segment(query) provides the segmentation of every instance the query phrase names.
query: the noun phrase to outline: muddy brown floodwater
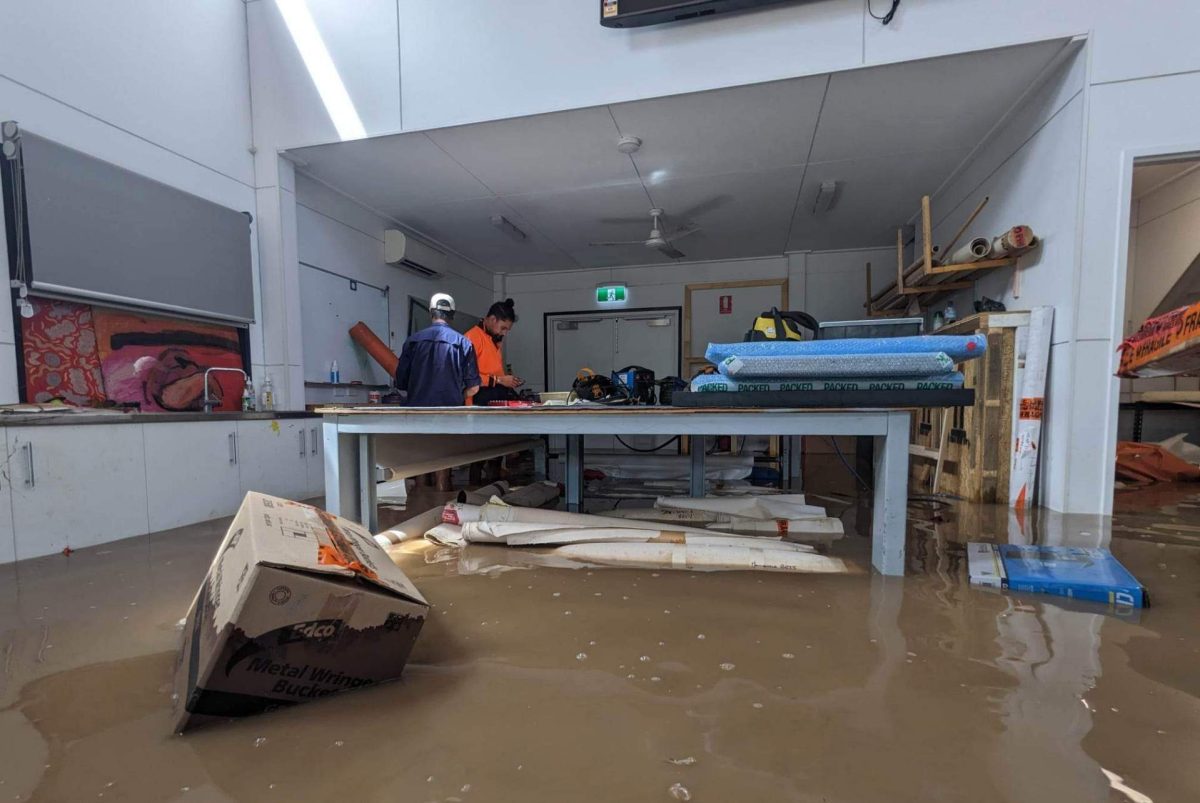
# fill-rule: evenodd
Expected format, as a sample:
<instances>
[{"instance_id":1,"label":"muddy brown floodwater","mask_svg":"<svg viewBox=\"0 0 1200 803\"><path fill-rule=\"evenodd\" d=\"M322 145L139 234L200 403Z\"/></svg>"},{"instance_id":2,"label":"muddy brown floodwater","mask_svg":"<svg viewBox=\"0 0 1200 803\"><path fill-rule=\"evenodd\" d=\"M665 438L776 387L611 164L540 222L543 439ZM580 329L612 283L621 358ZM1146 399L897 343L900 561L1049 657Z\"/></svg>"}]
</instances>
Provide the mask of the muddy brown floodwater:
<instances>
[{"instance_id":1,"label":"muddy brown floodwater","mask_svg":"<svg viewBox=\"0 0 1200 803\"><path fill-rule=\"evenodd\" d=\"M1024 522L1003 509L968 506L941 512L913 509L907 577L889 580L864 571L846 576L547 569L503 570L503 551L474 547L465 554L409 544L396 557L434 607L402 681L179 736L169 735L170 683L182 618L224 529L221 521L0 569L0 801L657 801L1134 801L1200 801L1200 499L1191 488L1173 496L1119 499L1116 520L1043 514ZM1129 618L1033 595L1004 595L967 586L963 543L976 539L1109 545L1149 589L1156 606ZM869 564L869 540L850 535L833 550L864 570ZM861 511L849 506L841 513L852 531Z\"/></svg>"}]
</instances>

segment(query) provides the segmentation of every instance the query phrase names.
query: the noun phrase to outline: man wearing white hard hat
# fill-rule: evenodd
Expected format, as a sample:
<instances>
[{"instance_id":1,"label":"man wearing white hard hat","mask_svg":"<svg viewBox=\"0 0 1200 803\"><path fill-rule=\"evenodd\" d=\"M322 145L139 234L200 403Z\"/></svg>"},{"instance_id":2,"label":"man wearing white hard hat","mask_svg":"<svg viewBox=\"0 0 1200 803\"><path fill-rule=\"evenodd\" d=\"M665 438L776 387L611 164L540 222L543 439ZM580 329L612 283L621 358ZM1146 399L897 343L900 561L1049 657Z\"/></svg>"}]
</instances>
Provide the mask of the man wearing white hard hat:
<instances>
[{"instance_id":1,"label":"man wearing white hard hat","mask_svg":"<svg viewBox=\"0 0 1200 803\"><path fill-rule=\"evenodd\" d=\"M411 335L404 343L396 373L395 382L397 388L406 391L408 406L428 407L461 406L478 391L480 384L476 355L470 341L451 327L455 309L454 299L446 293L437 293L430 300L429 310L432 322L430 326Z\"/></svg>"}]
</instances>

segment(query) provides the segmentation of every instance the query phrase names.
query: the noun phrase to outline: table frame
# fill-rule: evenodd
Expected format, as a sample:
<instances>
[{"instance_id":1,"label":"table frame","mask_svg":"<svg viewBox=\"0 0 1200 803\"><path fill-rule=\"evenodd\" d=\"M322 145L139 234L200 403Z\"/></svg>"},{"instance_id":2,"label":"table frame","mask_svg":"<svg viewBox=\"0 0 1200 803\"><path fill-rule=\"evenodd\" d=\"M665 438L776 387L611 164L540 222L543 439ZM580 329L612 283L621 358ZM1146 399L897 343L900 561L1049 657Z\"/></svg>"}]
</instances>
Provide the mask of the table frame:
<instances>
[{"instance_id":1,"label":"table frame","mask_svg":"<svg viewBox=\"0 0 1200 803\"><path fill-rule=\"evenodd\" d=\"M444 434L468 436L483 434L565 436L567 445L566 487L568 508L577 511L582 507L584 443L585 435L684 435L696 437L724 434L798 436L864 436L874 438L874 506L872 528L872 566L883 575L904 574L908 484L909 409L708 409L654 408L562 409L382 408L323 409L326 508L331 512L362 523L373 531L377 530L374 436ZM695 496L704 495L704 449L692 449L690 493ZM545 465L544 451L535 462L540 467Z\"/></svg>"}]
</instances>

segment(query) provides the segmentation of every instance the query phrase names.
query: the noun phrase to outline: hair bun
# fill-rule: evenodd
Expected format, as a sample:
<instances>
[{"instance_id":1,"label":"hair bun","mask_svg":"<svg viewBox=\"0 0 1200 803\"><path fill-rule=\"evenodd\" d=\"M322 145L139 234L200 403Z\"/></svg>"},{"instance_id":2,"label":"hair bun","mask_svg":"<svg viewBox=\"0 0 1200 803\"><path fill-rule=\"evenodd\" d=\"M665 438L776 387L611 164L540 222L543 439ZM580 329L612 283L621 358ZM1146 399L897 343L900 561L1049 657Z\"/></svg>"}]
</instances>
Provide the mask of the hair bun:
<instances>
[{"instance_id":1,"label":"hair bun","mask_svg":"<svg viewBox=\"0 0 1200 803\"><path fill-rule=\"evenodd\" d=\"M513 309L515 305L514 300L508 297L503 303L504 306L510 309Z\"/></svg>"}]
</instances>

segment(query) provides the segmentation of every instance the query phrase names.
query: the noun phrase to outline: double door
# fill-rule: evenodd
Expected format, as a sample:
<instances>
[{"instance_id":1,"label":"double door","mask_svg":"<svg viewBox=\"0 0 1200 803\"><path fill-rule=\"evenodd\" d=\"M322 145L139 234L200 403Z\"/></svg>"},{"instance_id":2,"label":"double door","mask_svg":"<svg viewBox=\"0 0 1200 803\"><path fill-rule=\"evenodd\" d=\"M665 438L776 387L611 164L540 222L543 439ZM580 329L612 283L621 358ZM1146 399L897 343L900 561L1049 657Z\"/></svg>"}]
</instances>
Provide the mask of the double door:
<instances>
[{"instance_id":1,"label":"double door","mask_svg":"<svg viewBox=\"0 0 1200 803\"><path fill-rule=\"evenodd\" d=\"M678 308L551 314L546 317L547 391L569 391L578 373L585 368L603 376L610 376L612 372L634 365L653 370L657 379L680 375L681 366L680 313ZM589 450L626 450L612 436L589 436L586 443ZM624 438L627 443L638 448L647 448L661 442L653 436L633 436Z\"/></svg>"}]
</instances>

